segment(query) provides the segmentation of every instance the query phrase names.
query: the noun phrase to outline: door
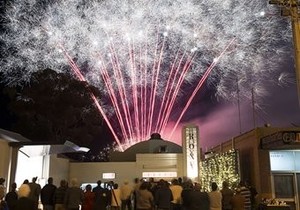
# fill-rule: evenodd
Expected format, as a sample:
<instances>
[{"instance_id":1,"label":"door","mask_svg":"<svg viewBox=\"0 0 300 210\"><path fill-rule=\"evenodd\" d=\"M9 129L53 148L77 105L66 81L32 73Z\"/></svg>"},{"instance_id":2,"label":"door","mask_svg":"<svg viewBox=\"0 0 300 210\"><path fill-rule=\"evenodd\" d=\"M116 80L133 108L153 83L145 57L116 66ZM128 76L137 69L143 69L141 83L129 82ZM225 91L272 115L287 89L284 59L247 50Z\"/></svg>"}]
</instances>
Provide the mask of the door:
<instances>
[{"instance_id":1,"label":"door","mask_svg":"<svg viewBox=\"0 0 300 210\"><path fill-rule=\"evenodd\" d=\"M295 199L296 197L296 191L297 193L295 182L295 178L294 174L290 173L292 174L273 174L273 193L272 193L274 198L285 201L285 202L291 206L291 210L296 210L298 205L297 199Z\"/></svg>"}]
</instances>

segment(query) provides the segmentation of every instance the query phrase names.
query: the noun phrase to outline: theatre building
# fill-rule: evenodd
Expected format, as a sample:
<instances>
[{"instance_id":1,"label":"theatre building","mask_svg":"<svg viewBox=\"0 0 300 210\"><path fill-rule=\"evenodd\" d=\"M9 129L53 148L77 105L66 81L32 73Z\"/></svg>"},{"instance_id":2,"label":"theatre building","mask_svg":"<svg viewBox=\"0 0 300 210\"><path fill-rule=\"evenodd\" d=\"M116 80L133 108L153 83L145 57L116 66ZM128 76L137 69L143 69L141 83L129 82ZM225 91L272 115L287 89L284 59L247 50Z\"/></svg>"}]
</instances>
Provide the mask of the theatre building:
<instances>
[{"instance_id":1,"label":"theatre building","mask_svg":"<svg viewBox=\"0 0 300 210\"><path fill-rule=\"evenodd\" d=\"M182 133L182 137L185 141L183 143L183 148L173 142L162 139L159 134L152 134L148 140L142 141L130 147L123 152L111 152L109 162L77 162L63 158L59 158L61 153L68 152L77 152L78 146L74 145L70 142L60 145L39 145L31 142L18 134L0 129L1 149L5 150L3 164L0 163L0 176L6 178L8 184L13 181L17 182L18 186L26 179L32 180L30 178L37 176L40 184L44 185L49 177L54 177L54 185L58 185L61 179L71 180L73 178L77 178L80 183L85 184L89 183L94 184L99 180L103 182L113 181L117 183L122 184L124 180L133 181L134 178L153 178L156 180L162 179L169 180L179 177L188 176L194 180L198 180L199 146L198 144L199 140L198 128L195 126L185 126Z\"/></svg>"},{"instance_id":2,"label":"theatre building","mask_svg":"<svg viewBox=\"0 0 300 210\"><path fill-rule=\"evenodd\" d=\"M103 181L112 180L120 184L125 180L132 180L135 178L142 178L146 179L153 178L157 181L160 179L164 179L170 181L174 178L186 176L194 180L198 180L199 168L198 170L199 158L199 132L196 126L190 125L192 126L185 126L182 131L182 137L184 140L182 147L170 141L163 140L160 135L156 133L152 134L150 139L136 144L127 149L123 152L113 152L110 157L110 161L103 163L82 163L70 162L70 177L76 177L83 182L94 182L100 179Z\"/></svg>"}]
</instances>

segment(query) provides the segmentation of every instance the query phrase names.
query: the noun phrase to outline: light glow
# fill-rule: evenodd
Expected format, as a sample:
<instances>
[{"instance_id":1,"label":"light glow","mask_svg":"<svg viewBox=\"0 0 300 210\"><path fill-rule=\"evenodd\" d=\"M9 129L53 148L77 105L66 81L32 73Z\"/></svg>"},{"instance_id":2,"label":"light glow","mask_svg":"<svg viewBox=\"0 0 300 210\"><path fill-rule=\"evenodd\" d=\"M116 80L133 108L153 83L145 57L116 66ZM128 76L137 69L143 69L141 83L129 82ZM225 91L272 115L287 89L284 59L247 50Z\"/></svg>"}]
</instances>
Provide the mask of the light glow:
<instances>
[{"instance_id":1,"label":"light glow","mask_svg":"<svg viewBox=\"0 0 300 210\"><path fill-rule=\"evenodd\" d=\"M199 173L199 169L198 162L199 164L198 157L198 144L199 140L198 127L194 126L187 126L183 128L184 136L184 142L185 140L184 147L184 154L186 173L187 177L194 179L198 177Z\"/></svg>"},{"instance_id":2,"label":"light glow","mask_svg":"<svg viewBox=\"0 0 300 210\"><path fill-rule=\"evenodd\" d=\"M102 175L102 179L115 179L115 173L103 173Z\"/></svg>"},{"instance_id":3,"label":"light glow","mask_svg":"<svg viewBox=\"0 0 300 210\"><path fill-rule=\"evenodd\" d=\"M142 175L143 178L177 178L178 176L177 177L177 172L143 172Z\"/></svg>"}]
</instances>

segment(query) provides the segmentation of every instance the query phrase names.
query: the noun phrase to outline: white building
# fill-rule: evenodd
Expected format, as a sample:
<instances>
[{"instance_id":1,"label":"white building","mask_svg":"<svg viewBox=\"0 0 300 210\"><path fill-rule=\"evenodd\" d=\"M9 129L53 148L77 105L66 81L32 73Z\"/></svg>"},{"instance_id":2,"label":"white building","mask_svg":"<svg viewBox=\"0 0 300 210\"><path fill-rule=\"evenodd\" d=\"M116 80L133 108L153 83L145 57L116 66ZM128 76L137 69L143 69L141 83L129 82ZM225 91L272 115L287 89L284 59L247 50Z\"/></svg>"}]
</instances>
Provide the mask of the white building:
<instances>
[{"instance_id":1,"label":"white building","mask_svg":"<svg viewBox=\"0 0 300 210\"><path fill-rule=\"evenodd\" d=\"M179 177L187 176L191 176L194 180L198 180L199 148L198 143L199 139L198 134L198 128L191 125L183 128L184 148L184 152L182 147L172 142L161 139L159 134L155 134L148 140L137 143L123 152L113 152L110 158L110 162L74 162L64 158L59 158L56 154L71 151L75 152L79 149L76 146L67 144L61 145L48 145L34 144L28 140L24 141L16 137L19 134L15 134L13 142L8 141L7 136L1 136L1 150L6 152L0 153L7 158L3 160L3 167L0 168L0 175L8 180L7 185L13 180L19 185L26 179L31 180L31 178L37 176L41 185L44 185L49 176L54 178L54 184L58 185L61 179L71 180L73 178L77 178L80 183L96 183L99 179L104 182L109 181L113 181L120 184L125 180L133 180L135 178L153 178L157 180L162 178L168 180ZM8 131L0 130L3 133Z\"/></svg>"}]
</instances>

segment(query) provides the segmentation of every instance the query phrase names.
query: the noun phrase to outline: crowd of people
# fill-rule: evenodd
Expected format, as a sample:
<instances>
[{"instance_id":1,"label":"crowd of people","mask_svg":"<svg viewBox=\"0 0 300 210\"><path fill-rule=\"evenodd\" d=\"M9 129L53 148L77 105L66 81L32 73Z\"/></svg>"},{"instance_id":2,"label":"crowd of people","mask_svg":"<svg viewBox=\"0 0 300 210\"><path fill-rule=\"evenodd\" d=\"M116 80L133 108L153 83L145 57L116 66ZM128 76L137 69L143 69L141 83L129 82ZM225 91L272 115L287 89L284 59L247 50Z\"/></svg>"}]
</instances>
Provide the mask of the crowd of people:
<instances>
[{"instance_id":1,"label":"crowd of people","mask_svg":"<svg viewBox=\"0 0 300 210\"><path fill-rule=\"evenodd\" d=\"M38 210L39 202L41 202L43 210L130 210L251 210L255 209L255 197L257 194L256 190L245 183L241 182L235 190L231 189L228 183L224 181L220 190L216 182L211 182L211 188L209 192L202 190L201 184L193 182L189 179L185 178L172 179L171 182L161 179L156 183L152 177L148 180L135 178L132 185L126 179L120 186L112 181L103 184L99 179L97 185L93 188L91 184L87 184L82 190L76 178L72 179L69 184L66 180L60 180L60 186L56 187L53 183L53 177L48 178L47 184L41 188L40 184L36 183L38 177L34 177L30 183L27 179L18 189L16 183L11 184L11 189L6 195L4 185L5 179L0 178L0 188L1 210Z\"/></svg>"}]
</instances>

